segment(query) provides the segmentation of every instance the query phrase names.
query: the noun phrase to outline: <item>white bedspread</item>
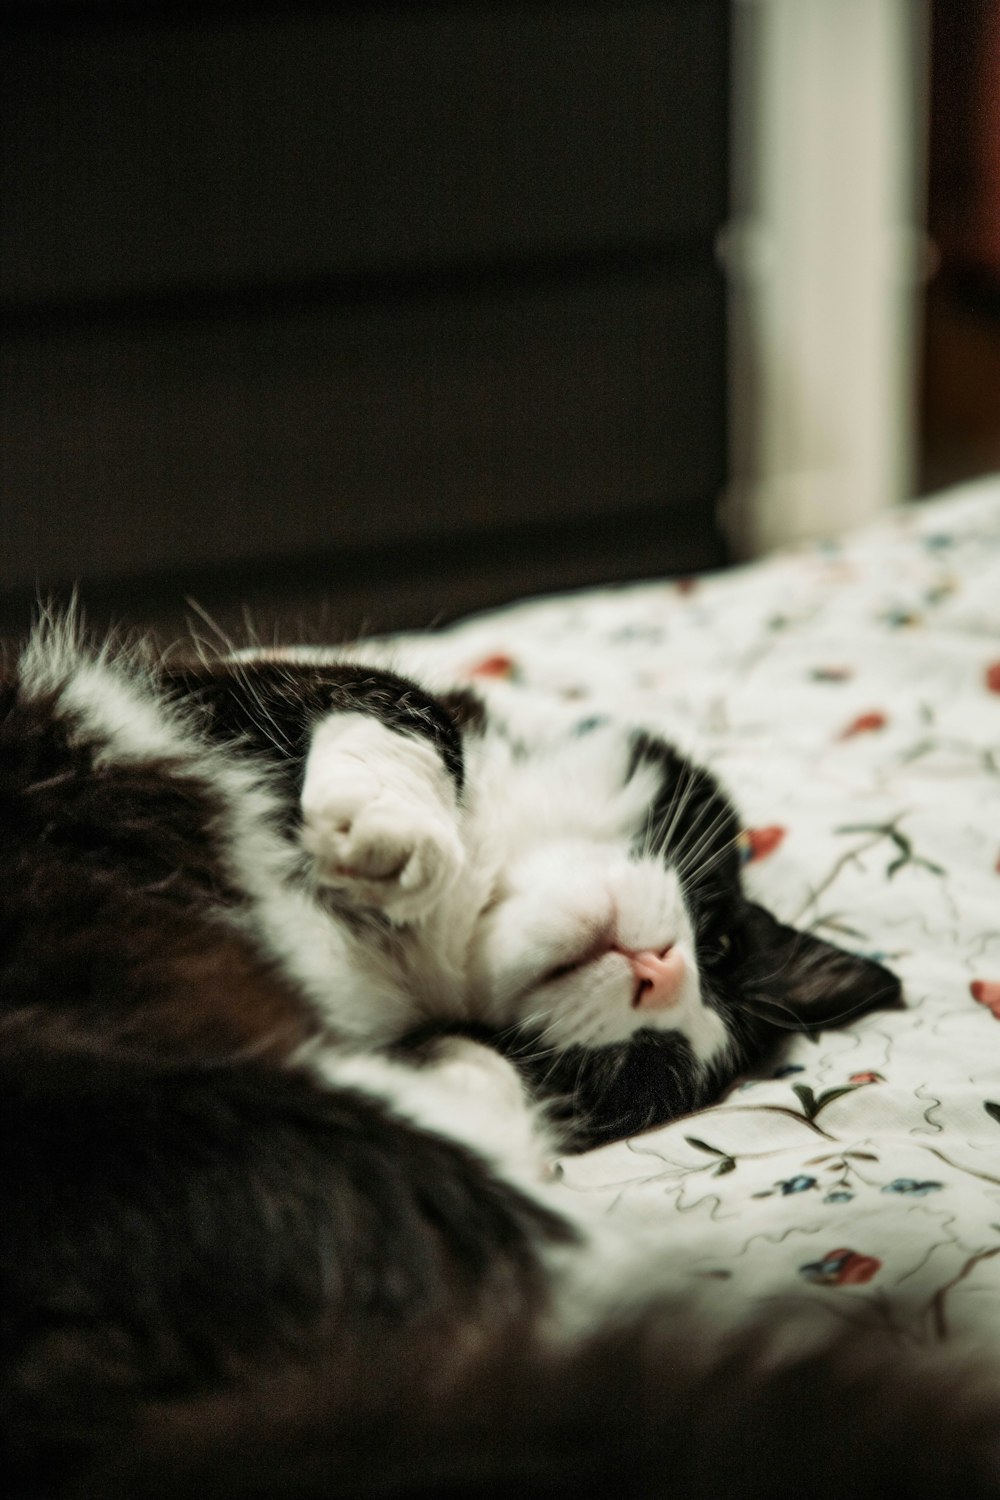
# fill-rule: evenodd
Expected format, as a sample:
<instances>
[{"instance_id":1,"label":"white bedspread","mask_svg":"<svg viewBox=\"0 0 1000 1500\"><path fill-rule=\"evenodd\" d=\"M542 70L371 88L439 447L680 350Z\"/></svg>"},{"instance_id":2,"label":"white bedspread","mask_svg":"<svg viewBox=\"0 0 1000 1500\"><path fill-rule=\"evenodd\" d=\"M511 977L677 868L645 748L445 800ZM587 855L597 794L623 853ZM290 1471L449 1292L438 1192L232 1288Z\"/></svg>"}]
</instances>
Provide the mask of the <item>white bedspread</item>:
<instances>
[{"instance_id":1,"label":"white bedspread","mask_svg":"<svg viewBox=\"0 0 1000 1500\"><path fill-rule=\"evenodd\" d=\"M567 1190L604 1196L610 1214L636 1209L662 1229L662 1244L681 1282L716 1283L720 1306L746 1307L796 1291L840 1318L876 1320L905 1340L996 1339L1000 1329L1000 479L904 511L861 535L693 581L618 587L520 605L462 624L422 647L430 658L469 675L505 677L516 691L602 708L660 729L713 765L746 817L747 886L781 917L885 960L903 978L908 1008L789 1043L778 1070L739 1082L717 1106L658 1130L564 1163Z\"/></svg>"}]
</instances>

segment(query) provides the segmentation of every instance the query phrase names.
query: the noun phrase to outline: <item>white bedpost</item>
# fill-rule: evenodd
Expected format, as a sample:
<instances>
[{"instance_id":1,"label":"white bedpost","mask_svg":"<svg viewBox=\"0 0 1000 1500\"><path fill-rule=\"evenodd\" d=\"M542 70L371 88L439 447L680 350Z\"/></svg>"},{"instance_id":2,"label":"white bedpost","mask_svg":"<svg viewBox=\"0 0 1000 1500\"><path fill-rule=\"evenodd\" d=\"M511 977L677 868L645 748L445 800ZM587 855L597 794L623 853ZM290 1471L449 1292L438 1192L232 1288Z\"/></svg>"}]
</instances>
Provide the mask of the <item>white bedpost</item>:
<instances>
[{"instance_id":1,"label":"white bedpost","mask_svg":"<svg viewBox=\"0 0 1000 1500\"><path fill-rule=\"evenodd\" d=\"M789 541L829 534L858 524L912 493L917 286L924 269L923 196L926 0L735 0L734 217L720 248L731 279L732 487L725 501L725 525L737 555L755 555Z\"/></svg>"}]
</instances>

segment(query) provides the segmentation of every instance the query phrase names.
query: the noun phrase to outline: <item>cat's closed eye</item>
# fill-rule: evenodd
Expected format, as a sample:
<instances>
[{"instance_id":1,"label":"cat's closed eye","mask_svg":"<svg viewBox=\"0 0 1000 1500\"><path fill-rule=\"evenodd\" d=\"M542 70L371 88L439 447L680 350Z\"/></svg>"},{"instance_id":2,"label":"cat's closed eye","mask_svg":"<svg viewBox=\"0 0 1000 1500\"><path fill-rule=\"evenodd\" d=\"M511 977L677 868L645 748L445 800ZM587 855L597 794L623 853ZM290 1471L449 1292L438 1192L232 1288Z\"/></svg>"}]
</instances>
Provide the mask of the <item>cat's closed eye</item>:
<instances>
[{"instance_id":1,"label":"cat's closed eye","mask_svg":"<svg viewBox=\"0 0 1000 1500\"><path fill-rule=\"evenodd\" d=\"M584 968L612 948L614 944L606 931L602 930L597 932L586 948L578 952L568 959L562 961L545 972L541 978L541 983L546 984L563 978Z\"/></svg>"},{"instance_id":2,"label":"cat's closed eye","mask_svg":"<svg viewBox=\"0 0 1000 1500\"><path fill-rule=\"evenodd\" d=\"M547 971L542 977L542 983L550 983L565 977L581 968L581 960L574 960L560 964Z\"/></svg>"}]
</instances>

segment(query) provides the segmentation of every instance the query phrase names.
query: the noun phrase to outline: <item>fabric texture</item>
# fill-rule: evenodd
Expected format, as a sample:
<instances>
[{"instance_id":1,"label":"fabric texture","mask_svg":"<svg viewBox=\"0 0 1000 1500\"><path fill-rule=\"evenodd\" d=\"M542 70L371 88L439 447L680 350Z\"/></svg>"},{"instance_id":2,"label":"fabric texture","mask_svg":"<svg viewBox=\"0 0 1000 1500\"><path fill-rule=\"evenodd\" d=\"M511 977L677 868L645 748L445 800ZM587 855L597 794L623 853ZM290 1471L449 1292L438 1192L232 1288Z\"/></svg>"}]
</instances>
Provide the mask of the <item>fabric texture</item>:
<instances>
[{"instance_id":1,"label":"fabric texture","mask_svg":"<svg viewBox=\"0 0 1000 1500\"><path fill-rule=\"evenodd\" d=\"M610 1214L637 1212L661 1244L679 1283L711 1289L720 1306L758 1312L769 1299L813 1299L829 1319L877 1322L906 1342L995 1341L1000 1328L1000 481L992 480L901 511L863 533L696 580L630 585L521 604L407 645L435 666L589 714L606 711L656 729L709 763L732 794L746 822L742 839L748 890L780 917L888 963L902 978L907 1005L809 1038L791 1034L779 1068L739 1081L716 1106L639 1137L563 1163L566 1191L600 1195Z\"/></svg>"}]
</instances>

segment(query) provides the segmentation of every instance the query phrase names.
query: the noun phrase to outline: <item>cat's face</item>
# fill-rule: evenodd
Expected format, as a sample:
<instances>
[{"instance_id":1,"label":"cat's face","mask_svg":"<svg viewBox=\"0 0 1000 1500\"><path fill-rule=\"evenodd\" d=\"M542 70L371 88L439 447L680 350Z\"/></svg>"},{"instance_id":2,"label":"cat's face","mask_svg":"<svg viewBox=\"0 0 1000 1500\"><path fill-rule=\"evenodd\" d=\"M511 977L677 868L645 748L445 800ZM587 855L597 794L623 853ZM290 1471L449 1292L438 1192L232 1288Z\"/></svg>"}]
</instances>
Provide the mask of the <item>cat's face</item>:
<instances>
[{"instance_id":1,"label":"cat's face","mask_svg":"<svg viewBox=\"0 0 1000 1500\"><path fill-rule=\"evenodd\" d=\"M612 841L565 839L526 852L508 865L477 927L472 948L472 982L494 1026L519 1026L555 1048L597 1048L624 1043L645 1030L683 1036L699 1063L715 1062L725 1051L728 1033L722 1018L703 990L694 924L677 871L658 857L643 857Z\"/></svg>"},{"instance_id":2,"label":"cat's face","mask_svg":"<svg viewBox=\"0 0 1000 1500\"><path fill-rule=\"evenodd\" d=\"M516 1060L580 1149L614 1140L702 1106L747 1063L760 1059L790 1031L841 1023L875 1006L898 1003L899 982L882 967L785 925L745 897L736 847L737 815L709 774L682 762L658 743L640 741L629 772L582 797L579 780L566 779L577 808L591 809L589 833L572 837L555 824L560 815L558 791L535 803L532 825L516 828L491 899L479 917L471 949L471 974L478 1012L498 1046Z\"/></svg>"}]
</instances>

